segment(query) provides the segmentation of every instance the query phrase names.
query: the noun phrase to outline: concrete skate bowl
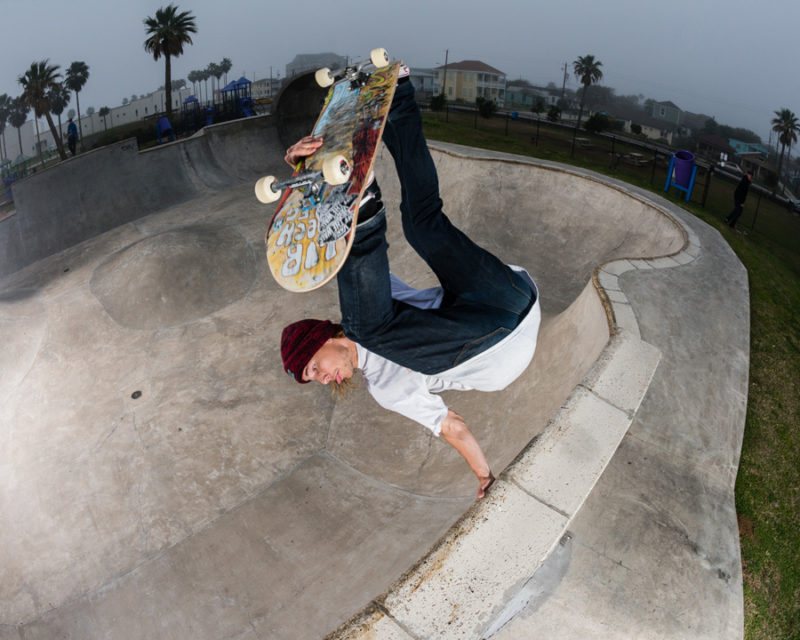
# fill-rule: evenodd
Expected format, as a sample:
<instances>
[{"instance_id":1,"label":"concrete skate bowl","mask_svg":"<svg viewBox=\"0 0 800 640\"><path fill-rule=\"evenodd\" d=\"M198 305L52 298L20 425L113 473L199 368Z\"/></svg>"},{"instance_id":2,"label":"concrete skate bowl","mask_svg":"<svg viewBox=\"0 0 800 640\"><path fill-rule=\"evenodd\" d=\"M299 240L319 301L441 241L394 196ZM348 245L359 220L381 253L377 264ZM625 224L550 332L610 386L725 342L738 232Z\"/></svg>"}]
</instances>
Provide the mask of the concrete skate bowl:
<instances>
[{"instance_id":1,"label":"concrete skate bowl","mask_svg":"<svg viewBox=\"0 0 800 640\"><path fill-rule=\"evenodd\" d=\"M473 503L476 484L464 461L445 443L409 421L380 409L361 388L342 401L315 385L297 386L279 368L278 337L282 326L301 317L338 317L335 285L300 297L280 290L266 270L263 247L265 211L240 189L200 223L190 223L196 200L117 229L5 278L0 289L0 317L8 346L0 388L3 405L0 565L5 571L0 590L0 631L27 637L318 638L331 631L383 591L436 543ZM539 283L544 317L537 352L531 367L512 386L496 394L447 392L444 399L464 417L483 445L494 471L501 471L540 434L603 352L613 328L613 314L593 282L595 268L613 259L672 255L686 244L682 229L656 206L600 179L534 163L480 160L435 151L446 210L452 220L506 262L525 266ZM398 213L399 190L390 157L383 151L376 167L389 214L390 259L395 273L414 286L433 286L431 276L403 242ZM82 268L63 269L78 255Z\"/></svg>"}]
</instances>

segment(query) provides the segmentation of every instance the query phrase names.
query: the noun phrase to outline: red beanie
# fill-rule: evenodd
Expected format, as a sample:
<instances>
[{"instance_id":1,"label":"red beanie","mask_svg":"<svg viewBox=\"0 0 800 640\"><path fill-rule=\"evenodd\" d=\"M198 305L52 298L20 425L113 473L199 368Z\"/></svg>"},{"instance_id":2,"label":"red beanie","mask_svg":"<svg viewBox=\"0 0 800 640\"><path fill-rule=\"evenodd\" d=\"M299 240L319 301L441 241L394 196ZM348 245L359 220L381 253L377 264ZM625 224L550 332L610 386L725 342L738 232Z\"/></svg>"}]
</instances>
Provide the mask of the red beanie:
<instances>
[{"instance_id":1,"label":"red beanie","mask_svg":"<svg viewBox=\"0 0 800 640\"><path fill-rule=\"evenodd\" d=\"M308 381L302 379L302 373L309 361L324 343L341 329L341 325L334 324L327 320L305 319L289 325L283 329L281 341L281 355L285 372L299 383L307 383Z\"/></svg>"}]
</instances>

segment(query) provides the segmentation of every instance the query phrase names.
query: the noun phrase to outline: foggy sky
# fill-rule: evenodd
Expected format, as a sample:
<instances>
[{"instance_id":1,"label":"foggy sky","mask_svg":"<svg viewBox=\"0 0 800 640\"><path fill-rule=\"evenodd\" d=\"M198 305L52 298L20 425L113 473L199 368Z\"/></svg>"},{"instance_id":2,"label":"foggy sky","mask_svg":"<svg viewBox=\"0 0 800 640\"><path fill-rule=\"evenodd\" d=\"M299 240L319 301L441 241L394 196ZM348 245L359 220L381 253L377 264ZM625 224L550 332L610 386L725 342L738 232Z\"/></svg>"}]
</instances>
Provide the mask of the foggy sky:
<instances>
[{"instance_id":1,"label":"foggy sky","mask_svg":"<svg viewBox=\"0 0 800 640\"><path fill-rule=\"evenodd\" d=\"M173 79L185 79L188 72L229 57L234 65L227 79L245 75L250 79L284 75L285 66L298 53L332 52L358 59L366 58L373 47L381 46L413 67L443 66L447 50L450 63L475 58L503 71L510 80L522 77L537 85L561 84L564 62L569 68L568 88L579 88L570 68L578 56L592 54L603 63L601 85L613 87L618 95L637 94L660 101L669 99L684 110L714 116L719 123L752 129L767 143L773 111L786 107L800 114L800 83L795 62L800 18L800 4L795 0L766 0L760 4L735 0L547 0L424 0L387 1L384 8L367 10L368 2L350 0L332 2L255 0L179 0L176 5L195 14L198 31L182 56L173 60ZM81 109L119 106L123 98L150 92L164 84L164 60L155 61L144 51L145 29L142 21L168 2L151 0L0 0L0 27L3 37L0 92L15 96L22 90L16 79L34 62L46 58L64 70L75 60L87 62L91 75L80 97ZM75 108L74 97L67 109Z\"/></svg>"}]
</instances>

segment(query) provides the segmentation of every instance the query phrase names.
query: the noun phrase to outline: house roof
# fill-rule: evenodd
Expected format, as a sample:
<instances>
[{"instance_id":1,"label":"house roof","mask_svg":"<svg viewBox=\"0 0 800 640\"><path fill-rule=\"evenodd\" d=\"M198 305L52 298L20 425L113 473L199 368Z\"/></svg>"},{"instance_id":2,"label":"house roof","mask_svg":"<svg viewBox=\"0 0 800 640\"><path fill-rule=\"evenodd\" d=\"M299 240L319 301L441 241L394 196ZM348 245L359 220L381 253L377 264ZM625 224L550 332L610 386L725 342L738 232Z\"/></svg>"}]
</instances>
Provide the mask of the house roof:
<instances>
[{"instance_id":1,"label":"house roof","mask_svg":"<svg viewBox=\"0 0 800 640\"><path fill-rule=\"evenodd\" d=\"M698 141L699 143L719 152L724 152L732 156L736 153L735 149L729 144L727 139L716 134L709 134L703 133L698 135Z\"/></svg>"},{"instance_id":2,"label":"house roof","mask_svg":"<svg viewBox=\"0 0 800 640\"><path fill-rule=\"evenodd\" d=\"M505 75L503 72L483 62L475 60L467 60L459 62L446 64L447 70L485 72ZM436 68L440 70L445 70L445 65Z\"/></svg>"},{"instance_id":3,"label":"house roof","mask_svg":"<svg viewBox=\"0 0 800 640\"><path fill-rule=\"evenodd\" d=\"M605 111L615 119L624 120L629 120L634 123L656 129L663 130L667 128L664 121L655 119L644 109L628 105L600 105L595 108L596 111Z\"/></svg>"},{"instance_id":4,"label":"house roof","mask_svg":"<svg viewBox=\"0 0 800 640\"><path fill-rule=\"evenodd\" d=\"M730 137L729 144L736 149L737 153L741 155L754 153L768 156L767 150L762 144L745 142Z\"/></svg>"},{"instance_id":5,"label":"house roof","mask_svg":"<svg viewBox=\"0 0 800 640\"><path fill-rule=\"evenodd\" d=\"M702 130L707 120L711 119L711 117L704 114L698 114L684 111L682 117L683 125L691 129L698 130Z\"/></svg>"},{"instance_id":6,"label":"house roof","mask_svg":"<svg viewBox=\"0 0 800 640\"><path fill-rule=\"evenodd\" d=\"M679 107L670 101L659 101L661 102L657 102L657 104L662 105L676 109L680 111L680 107Z\"/></svg>"}]
</instances>

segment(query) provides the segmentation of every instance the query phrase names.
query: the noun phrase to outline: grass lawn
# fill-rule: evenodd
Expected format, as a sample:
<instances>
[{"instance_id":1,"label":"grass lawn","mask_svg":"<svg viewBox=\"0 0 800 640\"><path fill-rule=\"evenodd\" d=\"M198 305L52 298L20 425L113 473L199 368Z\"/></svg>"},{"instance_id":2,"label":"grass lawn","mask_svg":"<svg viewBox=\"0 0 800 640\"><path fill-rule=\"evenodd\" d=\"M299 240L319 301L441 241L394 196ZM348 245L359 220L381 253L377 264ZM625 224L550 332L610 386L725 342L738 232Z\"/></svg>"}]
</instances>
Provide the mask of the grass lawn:
<instances>
[{"instance_id":1,"label":"grass lawn","mask_svg":"<svg viewBox=\"0 0 800 640\"><path fill-rule=\"evenodd\" d=\"M800 638L800 409L800 218L751 191L737 232L729 229L722 221L732 207L733 182L712 175L704 208L694 202L702 197L705 182L697 184L691 203L677 202L708 224L720 230L749 272L751 319L750 389L742 453L736 486L736 507L739 520L743 570L746 640L786 640ZM489 121L467 115L425 114L425 134L432 139L553 160L594 170L662 194L667 165L631 166L614 162L607 140L570 152L572 137L568 132L527 124L497 118ZM614 153L629 153L624 144L617 142Z\"/></svg>"}]
</instances>

